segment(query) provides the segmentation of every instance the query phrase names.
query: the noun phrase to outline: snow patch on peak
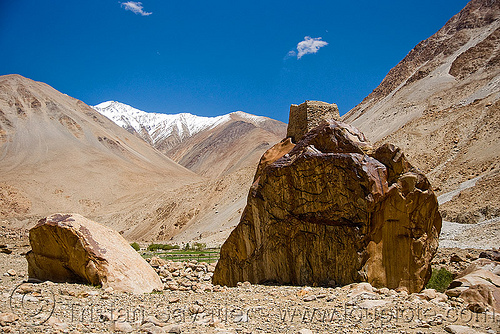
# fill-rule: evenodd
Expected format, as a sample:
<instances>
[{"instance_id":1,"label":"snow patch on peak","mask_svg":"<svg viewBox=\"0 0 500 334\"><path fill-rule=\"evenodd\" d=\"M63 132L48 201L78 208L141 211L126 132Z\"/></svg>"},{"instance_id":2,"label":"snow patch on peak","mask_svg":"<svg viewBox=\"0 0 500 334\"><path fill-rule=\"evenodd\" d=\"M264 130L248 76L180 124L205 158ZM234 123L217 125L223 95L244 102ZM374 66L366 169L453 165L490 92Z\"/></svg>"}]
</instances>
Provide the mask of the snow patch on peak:
<instances>
[{"instance_id":1,"label":"snow patch on peak","mask_svg":"<svg viewBox=\"0 0 500 334\"><path fill-rule=\"evenodd\" d=\"M229 114L232 116L238 117L257 125L258 124L263 122L267 120L267 117L259 116L258 116L241 111L236 111Z\"/></svg>"}]
</instances>

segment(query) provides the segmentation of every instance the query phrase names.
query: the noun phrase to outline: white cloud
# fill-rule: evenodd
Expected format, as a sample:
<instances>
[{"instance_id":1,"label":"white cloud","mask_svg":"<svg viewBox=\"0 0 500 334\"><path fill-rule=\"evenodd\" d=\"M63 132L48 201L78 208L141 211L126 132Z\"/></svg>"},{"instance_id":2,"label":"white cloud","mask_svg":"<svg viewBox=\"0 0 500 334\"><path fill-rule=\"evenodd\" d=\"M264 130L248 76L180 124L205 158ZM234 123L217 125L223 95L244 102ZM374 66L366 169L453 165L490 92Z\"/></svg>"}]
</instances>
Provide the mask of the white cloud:
<instances>
[{"instance_id":1,"label":"white cloud","mask_svg":"<svg viewBox=\"0 0 500 334\"><path fill-rule=\"evenodd\" d=\"M127 2L121 3L121 6L124 7L125 10L129 10L135 13L135 14L139 14L143 16L148 16L152 14L152 12L145 12L143 9L142 2L129 1Z\"/></svg>"},{"instance_id":2,"label":"white cloud","mask_svg":"<svg viewBox=\"0 0 500 334\"><path fill-rule=\"evenodd\" d=\"M288 56L297 56L297 59L299 59L303 56L307 54L312 54L317 53L320 48L325 46L329 44L327 42L322 40L322 37L314 38L309 37L311 36L305 36L304 40L298 43L297 46L297 53L296 51L292 50L288 52Z\"/></svg>"}]
</instances>

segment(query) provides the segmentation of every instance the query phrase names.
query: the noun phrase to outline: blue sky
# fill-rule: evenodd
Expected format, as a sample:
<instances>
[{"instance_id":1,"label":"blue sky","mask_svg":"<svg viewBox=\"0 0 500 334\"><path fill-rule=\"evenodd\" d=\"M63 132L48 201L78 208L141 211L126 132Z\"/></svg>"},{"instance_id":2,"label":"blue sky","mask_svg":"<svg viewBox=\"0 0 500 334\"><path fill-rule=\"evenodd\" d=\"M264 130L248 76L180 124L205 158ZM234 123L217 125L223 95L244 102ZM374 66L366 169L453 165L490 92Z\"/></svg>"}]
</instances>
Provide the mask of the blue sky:
<instances>
[{"instance_id":1,"label":"blue sky","mask_svg":"<svg viewBox=\"0 0 500 334\"><path fill-rule=\"evenodd\" d=\"M432 35L468 3L463 0L377 1L293 1L256 0L252 1L185 1L145 0L141 2L106 0L18 0L14 1L0 0L0 74L16 73L48 84L60 91L92 105L109 100L116 100L146 111L173 113L186 112L206 116L215 116L238 110L274 118L287 122L290 103L302 103L306 99L337 103L342 115L356 105L378 85L385 76L416 44Z\"/></svg>"}]
</instances>

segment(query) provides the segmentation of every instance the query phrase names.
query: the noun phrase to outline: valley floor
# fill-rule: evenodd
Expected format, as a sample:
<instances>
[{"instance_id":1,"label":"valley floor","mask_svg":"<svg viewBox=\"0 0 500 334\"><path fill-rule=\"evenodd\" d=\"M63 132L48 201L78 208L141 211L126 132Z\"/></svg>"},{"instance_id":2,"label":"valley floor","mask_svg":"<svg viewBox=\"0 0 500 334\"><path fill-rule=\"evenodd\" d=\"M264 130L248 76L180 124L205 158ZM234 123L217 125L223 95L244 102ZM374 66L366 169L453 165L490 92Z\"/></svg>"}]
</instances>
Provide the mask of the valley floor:
<instances>
[{"instance_id":1,"label":"valley floor","mask_svg":"<svg viewBox=\"0 0 500 334\"><path fill-rule=\"evenodd\" d=\"M477 314L469 312L458 298L438 298L430 301L423 295L385 289L365 289L355 284L336 288L260 285L243 284L234 288L212 286L204 291L179 291L165 290L159 293L136 295L114 292L82 284L62 284L46 283L33 285L34 290L25 292L24 298L18 298L19 286L27 276L27 264L24 255L30 248L26 230L13 230L2 227L0 231L0 243L12 250L11 254L0 253L0 272L1 276L0 295L0 332L5 333L104 333L121 332L166 333L388 333L442 333L468 329L473 333L500 333L500 317L489 314ZM480 249L441 248L433 262L433 268L444 267L455 273L465 268L467 264L478 256ZM461 260L449 260L455 253Z\"/></svg>"}]
</instances>

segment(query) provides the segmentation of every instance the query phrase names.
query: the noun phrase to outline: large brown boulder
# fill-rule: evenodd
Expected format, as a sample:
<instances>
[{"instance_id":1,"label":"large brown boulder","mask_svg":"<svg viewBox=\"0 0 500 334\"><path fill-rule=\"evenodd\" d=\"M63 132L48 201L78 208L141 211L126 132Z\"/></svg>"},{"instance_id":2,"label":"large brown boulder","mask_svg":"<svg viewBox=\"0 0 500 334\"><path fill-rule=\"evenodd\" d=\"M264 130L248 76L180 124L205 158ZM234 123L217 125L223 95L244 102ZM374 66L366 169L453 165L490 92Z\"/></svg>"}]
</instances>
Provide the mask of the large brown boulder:
<instances>
[{"instance_id":1,"label":"large brown boulder","mask_svg":"<svg viewBox=\"0 0 500 334\"><path fill-rule=\"evenodd\" d=\"M213 277L213 284L233 286L241 280L256 283L272 282L303 285L326 284L332 280L339 284L366 281L377 287L406 288L411 292L420 291L429 279L431 273L430 262L437 249L441 223L437 200L425 176L410 165L400 150L392 145L385 145L374 151L361 132L347 124L335 121L325 121L308 133L295 145L287 145L285 140L264 155L249 193L248 201L240 222L222 247L220 258Z\"/></svg>"},{"instance_id":2,"label":"large brown boulder","mask_svg":"<svg viewBox=\"0 0 500 334\"><path fill-rule=\"evenodd\" d=\"M104 287L111 287L117 291L140 293L145 293L163 289L162 282L154 270L128 243L119 233L107 227L87 219L79 214L55 214L39 221L37 225L30 230L29 237L32 249L27 255L29 277L41 280L49 280L55 282L66 282L87 283Z\"/></svg>"}]
</instances>

